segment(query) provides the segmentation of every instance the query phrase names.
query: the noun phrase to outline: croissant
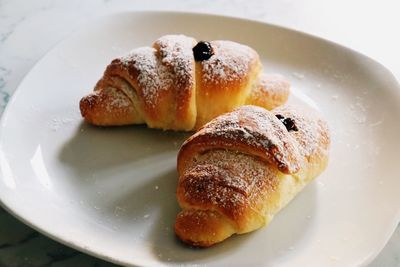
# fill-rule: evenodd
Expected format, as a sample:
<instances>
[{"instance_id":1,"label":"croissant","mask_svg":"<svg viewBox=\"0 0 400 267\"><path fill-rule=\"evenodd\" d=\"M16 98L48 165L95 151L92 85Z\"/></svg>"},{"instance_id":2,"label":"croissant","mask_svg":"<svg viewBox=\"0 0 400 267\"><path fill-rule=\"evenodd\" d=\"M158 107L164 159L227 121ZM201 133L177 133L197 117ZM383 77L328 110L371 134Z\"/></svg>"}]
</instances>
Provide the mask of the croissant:
<instances>
[{"instance_id":1,"label":"croissant","mask_svg":"<svg viewBox=\"0 0 400 267\"><path fill-rule=\"evenodd\" d=\"M218 115L231 111L235 108L245 104L252 104L271 109L283 104L287 101L290 89L290 83L281 75L266 75L261 73L261 64L258 54L250 47L229 41L198 42L193 38L182 35L166 35L155 41L152 47L143 47L133 50L127 55L113 60L107 67L102 77L95 86L94 91L80 100L80 112L87 122L95 125L108 126L113 125L146 124L152 128L156 128L189 131L198 128Z\"/></svg>"},{"instance_id":2,"label":"croissant","mask_svg":"<svg viewBox=\"0 0 400 267\"><path fill-rule=\"evenodd\" d=\"M257 229L268 224L277 212L285 206L303 187L324 170L327 164L330 139L327 124L316 113L296 107L284 106L270 111L254 106L242 106L234 111L220 116L214 119L185 141L179 152L177 166L179 178L176 194L178 202L182 210L176 217L175 232L181 240L193 246L208 247L224 240L234 234L243 234Z\"/></svg>"}]
</instances>

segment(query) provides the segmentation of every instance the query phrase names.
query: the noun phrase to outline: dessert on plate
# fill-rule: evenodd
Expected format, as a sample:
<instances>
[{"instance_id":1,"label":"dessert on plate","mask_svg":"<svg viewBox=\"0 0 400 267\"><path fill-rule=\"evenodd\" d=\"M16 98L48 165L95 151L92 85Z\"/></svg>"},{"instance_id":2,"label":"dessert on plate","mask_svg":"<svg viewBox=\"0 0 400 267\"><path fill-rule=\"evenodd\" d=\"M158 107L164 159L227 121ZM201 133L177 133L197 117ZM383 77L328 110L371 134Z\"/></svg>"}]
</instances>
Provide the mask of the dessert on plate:
<instances>
[{"instance_id":1,"label":"dessert on plate","mask_svg":"<svg viewBox=\"0 0 400 267\"><path fill-rule=\"evenodd\" d=\"M199 130L186 140L180 149L177 163L179 178L176 196L182 210L177 216L174 230L180 239L193 246L208 247L225 240L232 235L250 232L268 224L276 213L280 210L308 183L326 168L330 140L327 124L316 112L302 108L284 105L290 93L290 83L280 74L264 74L258 53L248 46L230 41L197 42L194 38L182 35L165 35L156 40L152 47L143 47L132 50L129 54L115 59L108 65L103 75L95 86L94 91L80 100L80 112L87 122L101 126L112 126L136 124L146 124L151 128L181 131Z\"/></svg>"}]
</instances>

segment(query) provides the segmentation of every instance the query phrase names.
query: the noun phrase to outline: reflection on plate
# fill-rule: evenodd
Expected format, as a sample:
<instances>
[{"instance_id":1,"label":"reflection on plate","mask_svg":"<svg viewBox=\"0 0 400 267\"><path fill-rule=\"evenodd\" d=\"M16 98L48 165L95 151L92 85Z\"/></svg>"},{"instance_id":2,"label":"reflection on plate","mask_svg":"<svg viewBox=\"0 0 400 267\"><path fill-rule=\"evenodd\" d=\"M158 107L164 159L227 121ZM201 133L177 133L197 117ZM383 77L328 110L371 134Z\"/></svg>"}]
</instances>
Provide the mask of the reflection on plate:
<instances>
[{"instance_id":1,"label":"reflection on plate","mask_svg":"<svg viewBox=\"0 0 400 267\"><path fill-rule=\"evenodd\" d=\"M232 263L273 266L347 266L369 263L389 238L400 218L398 190L400 186L396 166L400 143L396 139L400 125L390 120L400 116L399 86L389 72L377 63L355 52L323 40L300 33L266 24L217 16L171 13L125 13L103 18L81 30L49 52L33 69L22 82L2 118L0 145L0 197L4 206L21 220L60 242L105 259L127 265L204 264L219 266ZM83 123L79 115L78 104L81 97L90 91L110 60L136 47L150 44L155 38L168 33L182 33L201 39L228 39L248 44L258 51L267 72L280 72L290 79L294 89L290 101L317 107L328 120L332 134L331 160L328 169L299 195L273 221L269 227L244 236L236 236L213 248L201 250L185 247L175 237L172 228L178 208L175 198L177 176L175 168L177 150L188 134L150 130L142 126L111 128L96 128Z\"/></svg>"}]
</instances>

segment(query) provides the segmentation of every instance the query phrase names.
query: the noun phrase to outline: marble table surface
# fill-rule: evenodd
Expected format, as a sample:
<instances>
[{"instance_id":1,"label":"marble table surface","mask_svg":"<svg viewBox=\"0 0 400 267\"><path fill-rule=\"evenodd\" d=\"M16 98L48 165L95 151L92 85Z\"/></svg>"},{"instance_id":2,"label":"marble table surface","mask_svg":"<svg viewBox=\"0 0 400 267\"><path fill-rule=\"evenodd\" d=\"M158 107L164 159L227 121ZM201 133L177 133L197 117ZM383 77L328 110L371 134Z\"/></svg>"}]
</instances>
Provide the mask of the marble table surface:
<instances>
[{"instance_id":1,"label":"marble table surface","mask_svg":"<svg viewBox=\"0 0 400 267\"><path fill-rule=\"evenodd\" d=\"M249 1L241 0L203 0L199 1L159 0L133 1L125 0L34 0L0 0L0 113L2 112L19 83L36 62L52 47L86 22L98 16L120 11L135 10L173 10L210 13L255 19L301 30L345 45L361 52L379 61L391 70L400 81L400 59L398 49L400 45L400 36L397 31L400 23L398 0L364 1L331 1L305 0L301 1L289 0L280 1L260 0ZM62 245L44 236L18 221L0 207L0 266L116 266L84 254ZM387 245L370 266L400 266L400 227L398 227Z\"/></svg>"}]
</instances>

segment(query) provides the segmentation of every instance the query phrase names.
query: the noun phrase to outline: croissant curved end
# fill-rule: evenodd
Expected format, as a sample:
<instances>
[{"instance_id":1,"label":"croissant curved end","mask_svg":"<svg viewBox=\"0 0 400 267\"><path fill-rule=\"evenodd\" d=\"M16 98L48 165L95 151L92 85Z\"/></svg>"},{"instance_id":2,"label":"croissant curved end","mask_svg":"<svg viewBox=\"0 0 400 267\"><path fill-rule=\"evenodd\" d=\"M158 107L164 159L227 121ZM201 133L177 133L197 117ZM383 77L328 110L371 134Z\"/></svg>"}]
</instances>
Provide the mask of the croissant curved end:
<instances>
[{"instance_id":1,"label":"croissant curved end","mask_svg":"<svg viewBox=\"0 0 400 267\"><path fill-rule=\"evenodd\" d=\"M81 114L85 119L85 120L91 124L99 126L126 125L134 123L143 123L143 121L132 106L129 98L123 93L115 88L109 88L106 90L96 91L82 98L79 103Z\"/></svg>"},{"instance_id":2,"label":"croissant curved end","mask_svg":"<svg viewBox=\"0 0 400 267\"><path fill-rule=\"evenodd\" d=\"M234 234L235 231L231 224L219 213L211 210L206 210L188 209L181 212L177 215L175 226L175 232L182 241L190 245L197 247L209 247L224 240Z\"/></svg>"}]
</instances>

